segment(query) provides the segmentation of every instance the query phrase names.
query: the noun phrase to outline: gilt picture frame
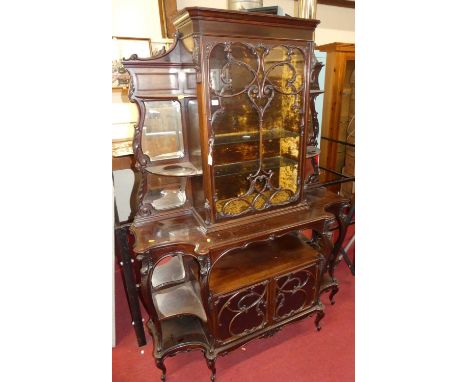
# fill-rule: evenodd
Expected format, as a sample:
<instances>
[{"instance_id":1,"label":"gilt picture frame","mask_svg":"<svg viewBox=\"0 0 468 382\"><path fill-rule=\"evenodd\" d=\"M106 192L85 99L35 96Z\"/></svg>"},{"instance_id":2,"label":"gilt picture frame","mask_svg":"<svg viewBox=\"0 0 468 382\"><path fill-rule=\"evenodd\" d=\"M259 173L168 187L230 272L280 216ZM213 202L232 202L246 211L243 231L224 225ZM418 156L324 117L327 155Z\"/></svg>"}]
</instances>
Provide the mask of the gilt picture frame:
<instances>
[{"instance_id":1,"label":"gilt picture frame","mask_svg":"<svg viewBox=\"0 0 468 382\"><path fill-rule=\"evenodd\" d=\"M112 89L123 89L128 88L130 79L128 72L124 68L122 64L122 58L128 59L131 55L136 54L140 57L150 57L152 52L151 39L149 38L125 37L112 36L113 51L112 62Z\"/></svg>"}]
</instances>

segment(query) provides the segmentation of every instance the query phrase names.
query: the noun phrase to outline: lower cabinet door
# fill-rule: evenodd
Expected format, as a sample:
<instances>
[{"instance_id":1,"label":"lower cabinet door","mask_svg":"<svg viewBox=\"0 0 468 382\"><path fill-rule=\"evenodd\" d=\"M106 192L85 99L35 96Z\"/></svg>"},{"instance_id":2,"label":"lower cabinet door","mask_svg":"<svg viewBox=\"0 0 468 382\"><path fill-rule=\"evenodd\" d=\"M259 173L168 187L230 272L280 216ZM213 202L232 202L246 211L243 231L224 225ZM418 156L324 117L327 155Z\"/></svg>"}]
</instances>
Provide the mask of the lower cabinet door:
<instances>
[{"instance_id":1,"label":"lower cabinet door","mask_svg":"<svg viewBox=\"0 0 468 382\"><path fill-rule=\"evenodd\" d=\"M268 286L269 282L267 280L257 284L226 294L215 297L214 306L216 317L215 321L217 337L217 341L223 343L232 341L261 329L267 325L268 321L267 310L268 312Z\"/></svg>"},{"instance_id":2,"label":"lower cabinet door","mask_svg":"<svg viewBox=\"0 0 468 382\"><path fill-rule=\"evenodd\" d=\"M318 297L317 295L319 278L319 266L316 264L302 269L294 271L288 274L278 276L274 278L274 283L273 287L274 291L272 304L273 306L273 322L275 322L286 319L303 310L312 306Z\"/></svg>"}]
</instances>

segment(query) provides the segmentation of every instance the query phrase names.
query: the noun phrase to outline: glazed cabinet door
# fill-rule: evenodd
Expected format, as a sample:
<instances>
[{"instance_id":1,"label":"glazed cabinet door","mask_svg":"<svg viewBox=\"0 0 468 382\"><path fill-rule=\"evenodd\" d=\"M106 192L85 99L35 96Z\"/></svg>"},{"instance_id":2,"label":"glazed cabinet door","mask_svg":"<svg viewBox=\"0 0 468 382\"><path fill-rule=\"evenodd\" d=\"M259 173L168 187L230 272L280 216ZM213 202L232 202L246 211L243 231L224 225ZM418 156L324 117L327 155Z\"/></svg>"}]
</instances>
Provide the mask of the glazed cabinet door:
<instances>
[{"instance_id":1,"label":"glazed cabinet door","mask_svg":"<svg viewBox=\"0 0 468 382\"><path fill-rule=\"evenodd\" d=\"M273 323L286 319L314 305L318 297L318 283L320 279L320 266L317 264L280 276L274 278L273 287L274 292L272 297L273 315L272 319Z\"/></svg>"},{"instance_id":2,"label":"glazed cabinet door","mask_svg":"<svg viewBox=\"0 0 468 382\"><path fill-rule=\"evenodd\" d=\"M214 299L215 329L217 341L221 343L227 343L254 332L262 329L268 324L268 291L269 281L264 281L257 284L226 294L218 296Z\"/></svg>"},{"instance_id":3,"label":"glazed cabinet door","mask_svg":"<svg viewBox=\"0 0 468 382\"><path fill-rule=\"evenodd\" d=\"M205 55L208 61L205 72L208 132L208 166L210 167L214 217L217 221L254 213L297 202L300 198L304 129L308 118L307 105L309 46L303 42L281 42L270 40L247 42L232 38L228 40L206 39Z\"/></svg>"}]
</instances>

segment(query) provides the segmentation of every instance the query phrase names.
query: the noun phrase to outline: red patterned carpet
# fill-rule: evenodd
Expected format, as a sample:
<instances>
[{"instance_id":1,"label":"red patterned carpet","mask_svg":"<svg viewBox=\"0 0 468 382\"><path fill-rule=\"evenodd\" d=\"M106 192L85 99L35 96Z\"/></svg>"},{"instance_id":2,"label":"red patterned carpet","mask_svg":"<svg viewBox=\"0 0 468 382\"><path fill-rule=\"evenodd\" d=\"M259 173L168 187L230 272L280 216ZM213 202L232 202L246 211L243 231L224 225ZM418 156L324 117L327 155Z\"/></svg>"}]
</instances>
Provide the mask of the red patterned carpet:
<instances>
[{"instance_id":1,"label":"red patterned carpet","mask_svg":"<svg viewBox=\"0 0 468 382\"><path fill-rule=\"evenodd\" d=\"M325 316L321 322L322 330L317 332L314 326L314 316L288 326L271 338L255 340L225 356L217 359L217 382L259 382L263 381L274 382L350 382L354 381L354 336L355 332L354 309L354 279L343 260L337 268L336 275L340 282L340 292L335 296L336 304L330 305L327 294L321 297L325 307ZM139 348L134 333L119 271L117 268L115 281L116 301L116 332L117 340L116 347L112 350L113 364L113 382L160 382L160 370L156 368L152 355L152 338L147 334L148 345ZM167 382L210 382L210 372L200 351L179 354L175 357L166 358Z\"/></svg>"}]
</instances>

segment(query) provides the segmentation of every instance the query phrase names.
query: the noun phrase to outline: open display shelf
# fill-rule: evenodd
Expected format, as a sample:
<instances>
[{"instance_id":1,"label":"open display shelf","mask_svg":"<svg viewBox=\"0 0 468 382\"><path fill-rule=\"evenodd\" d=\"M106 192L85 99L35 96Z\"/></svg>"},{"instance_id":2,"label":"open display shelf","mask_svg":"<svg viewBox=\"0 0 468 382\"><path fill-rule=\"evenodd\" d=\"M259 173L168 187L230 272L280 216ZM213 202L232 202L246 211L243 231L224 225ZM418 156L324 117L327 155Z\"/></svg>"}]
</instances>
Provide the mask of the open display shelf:
<instances>
[{"instance_id":1,"label":"open display shelf","mask_svg":"<svg viewBox=\"0 0 468 382\"><path fill-rule=\"evenodd\" d=\"M214 294L221 294L238 289L245 285L257 283L266 279L274 277L284 273L288 273L305 266L320 261L320 254L295 236L290 234L265 242L254 243L245 249L234 250L220 260L210 276L210 281L211 289Z\"/></svg>"},{"instance_id":2,"label":"open display shelf","mask_svg":"<svg viewBox=\"0 0 468 382\"><path fill-rule=\"evenodd\" d=\"M187 273L185 270L181 252L177 255L172 257L165 263L154 268L152 276L152 285L154 289L159 289L167 285L171 285L175 283L183 283L186 279Z\"/></svg>"},{"instance_id":3,"label":"open display shelf","mask_svg":"<svg viewBox=\"0 0 468 382\"><path fill-rule=\"evenodd\" d=\"M272 335L283 326L314 315L317 330L324 315L319 293L326 273L332 278L336 256L329 239L329 228L350 201L320 188L312 189L307 186L307 167L319 149L307 149L318 128L314 112L315 96L323 92L314 83L316 75L313 34L318 21L264 14L191 7L179 12L174 19L177 33L172 47L156 56L144 58L133 55L122 63L132 77L128 97L138 105L140 118L135 126L133 150L140 181L136 194L136 213L131 229L135 239L133 250L140 266L142 299L150 317L149 325L155 344L154 358L164 381L166 377L165 358L180 352L199 349L203 352L214 381L216 358L229 352L256 338ZM311 229L318 239L313 246L297 237L298 230Z\"/></svg>"},{"instance_id":4,"label":"open display shelf","mask_svg":"<svg viewBox=\"0 0 468 382\"><path fill-rule=\"evenodd\" d=\"M201 175L203 170L197 168L190 162L181 162L176 164L170 164L155 166L148 167L147 170L149 172L156 175L168 176L183 177Z\"/></svg>"},{"instance_id":5,"label":"open display shelf","mask_svg":"<svg viewBox=\"0 0 468 382\"><path fill-rule=\"evenodd\" d=\"M200 320L192 316L179 316L172 319L161 322L162 335L161 348L170 350L176 348L182 344L188 343L199 344L202 346L208 342L203 326L200 321Z\"/></svg>"},{"instance_id":6,"label":"open display shelf","mask_svg":"<svg viewBox=\"0 0 468 382\"><path fill-rule=\"evenodd\" d=\"M203 322L207 320L205 311L202 304L200 294L200 288L197 280L191 280L182 284L160 290L153 293L153 302L158 313L161 321L172 317L184 315L193 315L199 317Z\"/></svg>"}]
</instances>

